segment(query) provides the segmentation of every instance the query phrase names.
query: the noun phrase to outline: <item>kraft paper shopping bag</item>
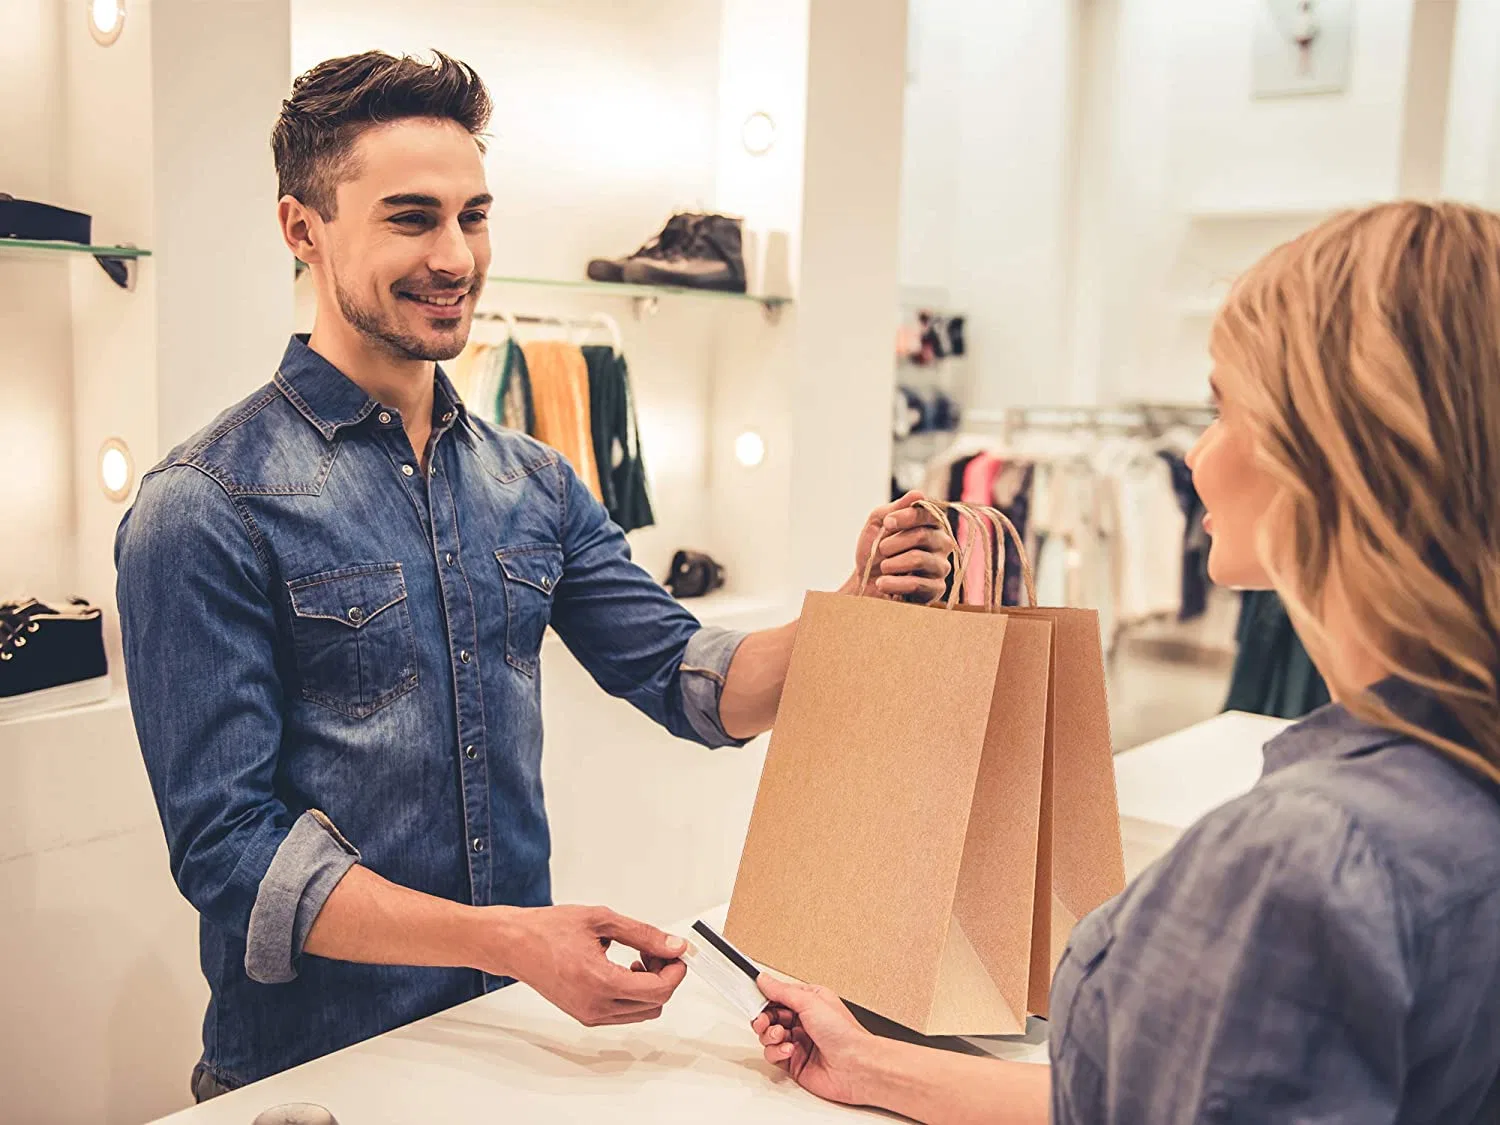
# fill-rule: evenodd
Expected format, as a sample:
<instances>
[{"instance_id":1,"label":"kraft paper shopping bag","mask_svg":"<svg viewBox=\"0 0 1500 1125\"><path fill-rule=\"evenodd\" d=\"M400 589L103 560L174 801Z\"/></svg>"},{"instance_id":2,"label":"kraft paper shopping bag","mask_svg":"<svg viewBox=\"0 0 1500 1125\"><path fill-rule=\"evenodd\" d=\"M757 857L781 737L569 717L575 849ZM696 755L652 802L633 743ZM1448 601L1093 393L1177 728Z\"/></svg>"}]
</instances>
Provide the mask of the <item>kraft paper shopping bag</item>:
<instances>
[{"instance_id":1,"label":"kraft paper shopping bag","mask_svg":"<svg viewBox=\"0 0 1500 1125\"><path fill-rule=\"evenodd\" d=\"M731 902L725 936L772 969L831 986L847 999L925 1034L1008 1034L1023 1031L1027 1013L1044 1014L1051 970L1074 920L1119 890L1123 877L1097 624L1089 647L1089 611L956 609L964 585L959 574L948 607L933 608L827 594L808 594ZM952 542L960 572L970 563ZM994 517L965 510L968 519Z\"/></svg>"}]
</instances>

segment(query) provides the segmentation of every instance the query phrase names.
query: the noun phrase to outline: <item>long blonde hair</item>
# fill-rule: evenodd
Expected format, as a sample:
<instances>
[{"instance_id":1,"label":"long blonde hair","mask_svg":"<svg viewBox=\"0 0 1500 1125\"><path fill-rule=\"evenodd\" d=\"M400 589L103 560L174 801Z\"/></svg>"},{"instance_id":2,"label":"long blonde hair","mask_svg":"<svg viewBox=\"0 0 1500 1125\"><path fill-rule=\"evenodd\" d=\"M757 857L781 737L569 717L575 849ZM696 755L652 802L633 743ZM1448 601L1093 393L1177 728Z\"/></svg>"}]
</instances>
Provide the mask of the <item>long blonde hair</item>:
<instances>
[{"instance_id":1,"label":"long blonde hair","mask_svg":"<svg viewBox=\"0 0 1500 1125\"><path fill-rule=\"evenodd\" d=\"M1256 547L1313 660L1351 711L1368 722L1411 735L1500 782L1500 359L1500 216L1463 205L1401 202L1338 215L1268 255L1237 282L1214 328L1212 349L1230 385L1221 389L1247 421L1258 458L1277 486ZM1341 683L1322 621L1331 590L1343 603L1359 634L1354 638L1385 670L1431 692L1463 727L1462 742L1419 728L1361 685Z\"/></svg>"}]
</instances>

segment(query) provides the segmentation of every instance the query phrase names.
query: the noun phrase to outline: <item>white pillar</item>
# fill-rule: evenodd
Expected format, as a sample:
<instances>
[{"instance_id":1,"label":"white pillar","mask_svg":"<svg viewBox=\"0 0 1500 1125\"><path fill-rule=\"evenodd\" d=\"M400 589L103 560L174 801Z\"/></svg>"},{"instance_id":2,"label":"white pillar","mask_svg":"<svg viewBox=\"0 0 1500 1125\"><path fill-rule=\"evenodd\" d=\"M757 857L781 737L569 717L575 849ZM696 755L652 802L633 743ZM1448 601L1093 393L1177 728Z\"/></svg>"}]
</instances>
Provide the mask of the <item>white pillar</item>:
<instances>
[{"instance_id":1,"label":"white pillar","mask_svg":"<svg viewBox=\"0 0 1500 1125\"><path fill-rule=\"evenodd\" d=\"M158 286L158 357L160 440L164 451L202 427L218 412L271 377L291 329L293 264L275 225L276 183L269 148L270 132L291 81L290 0L246 0L209 4L196 0L152 0L152 90Z\"/></svg>"},{"instance_id":2,"label":"white pillar","mask_svg":"<svg viewBox=\"0 0 1500 1125\"><path fill-rule=\"evenodd\" d=\"M790 397L793 460L791 479L791 572L796 589L835 587L852 570L854 537L865 515L888 495L897 293L907 0L811 0L808 38L807 105L797 316L797 352Z\"/></svg>"}]
</instances>

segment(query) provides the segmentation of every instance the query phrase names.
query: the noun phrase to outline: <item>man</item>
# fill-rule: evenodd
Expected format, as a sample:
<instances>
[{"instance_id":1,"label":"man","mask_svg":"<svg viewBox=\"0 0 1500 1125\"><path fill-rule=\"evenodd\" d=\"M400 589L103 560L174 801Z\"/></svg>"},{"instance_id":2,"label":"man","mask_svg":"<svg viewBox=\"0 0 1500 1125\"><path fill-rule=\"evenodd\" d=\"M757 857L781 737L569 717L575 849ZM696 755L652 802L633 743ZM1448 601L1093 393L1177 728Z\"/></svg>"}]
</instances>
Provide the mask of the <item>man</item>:
<instances>
[{"instance_id":1,"label":"man","mask_svg":"<svg viewBox=\"0 0 1500 1125\"><path fill-rule=\"evenodd\" d=\"M435 363L461 352L490 259L487 191L479 141L491 103L472 69L440 55L433 65L374 53L324 63L297 80L273 133L283 235L318 287L314 332L291 342L273 381L170 454L146 479L117 536L119 594L132 706L180 889L201 913L201 962L212 992L193 1089L201 1100L519 979L588 1025L653 1019L684 976L678 939L604 909L550 905L549 838L540 782L539 646L549 623L598 682L680 736L711 746L739 743L772 724L796 625L747 636L703 627L634 564L621 534L556 451L470 416ZM863 531L855 558L880 550L879 595L932 599L948 573L935 532L908 502L877 511ZM642 954L634 973L604 956L613 940Z\"/></svg>"}]
</instances>

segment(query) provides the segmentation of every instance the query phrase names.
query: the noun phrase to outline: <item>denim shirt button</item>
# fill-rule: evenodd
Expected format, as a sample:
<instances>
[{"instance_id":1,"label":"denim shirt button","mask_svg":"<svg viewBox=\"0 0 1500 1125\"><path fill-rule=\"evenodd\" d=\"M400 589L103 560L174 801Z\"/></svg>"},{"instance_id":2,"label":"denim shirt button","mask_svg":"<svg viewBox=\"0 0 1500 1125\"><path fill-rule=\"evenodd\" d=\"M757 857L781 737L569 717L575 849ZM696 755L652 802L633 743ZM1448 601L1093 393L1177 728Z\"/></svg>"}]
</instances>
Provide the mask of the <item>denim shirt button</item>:
<instances>
[{"instance_id":1,"label":"denim shirt button","mask_svg":"<svg viewBox=\"0 0 1500 1125\"><path fill-rule=\"evenodd\" d=\"M476 837L471 842L472 849L476 853L483 853L486 847L485 842L482 838Z\"/></svg>"},{"instance_id":2,"label":"denim shirt button","mask_svg":"<svg viewBox=\"0 0 1500 1125\"><path fill-rule=\"evenodd\" d=\"M363 610L360 606L356 606L349 609L348 614L349 620L357 624L363 620L365 615Z\"/></svg>"},{"instance_id":3,"label":"denim shirt button","mask_svg":"<svg viewBox=\"0 0 1500 1125\"><path fill-rule=\"evenodd\" d=\"M401 469L403 474L409 477L413 476L415 471L413 466L409 464L402 464Z\"/></svg>"},{"instance_id":4,"label":"denim shirt button","mask_svg":"<svg viewBox=\"0 0 1500 1125\"><path fill-rule=\"evenodd\" d=\"M472 761L477 759L478 755L477 748L473 745L469 745L465 747L464 753L466 758Z\"/></svg>"},{"instance_id":5,"label":"denim shirt button","mask_svg":"<svg viewBox=\"0 0 1500 1125\"><path fill-rule=\"evenodd\" d=\"M445 555L445 561L448 566L453 566L455 561L455 557L452 552L447 552Z\"/></svg>"},{"instance_id":6,"label":"denim shirt button","mask_svg":"<svg viewBox=\"0 0 1500 1125\"><path fill-rule=\"evenodd\" d=\"M462 650L460 653L460 659L462 663L469 664L472 659L471 653L467 650Z\"/></svg>"},{"instance_id":7,"label":"denim shirt button","mask_svg":"<svg viewBox=\"0 0 1500 1125\"><path fill-rule=\"evenodd\" d=\"M378 416L379 422L384 425L389 425L392 421L391 413L382 411Z\"/></svg>"}]
</instances>

